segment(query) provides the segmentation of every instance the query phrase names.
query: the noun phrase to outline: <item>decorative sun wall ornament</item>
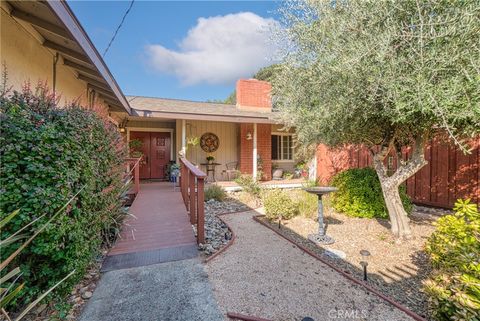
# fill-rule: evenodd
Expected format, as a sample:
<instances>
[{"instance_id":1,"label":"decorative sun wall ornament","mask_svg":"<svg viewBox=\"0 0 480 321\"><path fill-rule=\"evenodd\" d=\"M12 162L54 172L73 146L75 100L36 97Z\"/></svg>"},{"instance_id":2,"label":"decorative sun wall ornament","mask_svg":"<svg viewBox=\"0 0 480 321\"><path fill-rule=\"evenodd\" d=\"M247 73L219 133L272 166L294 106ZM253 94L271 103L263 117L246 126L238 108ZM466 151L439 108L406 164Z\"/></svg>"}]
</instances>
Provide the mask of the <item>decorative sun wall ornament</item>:
<instances>
[{"instance_id":1,"label":"decorative sun wall ornament","mask_svg":"<svg viewBox=\"0 0 480 321\"><path fill-rule=\"evenodd\" d=\"M200 139L200 145L202 149L203 150L208 153L210 153L214 152L218 149L219 145L219 140L218 136L212 133L208 132L202 135Z\"/></svg>"}]
</instances>

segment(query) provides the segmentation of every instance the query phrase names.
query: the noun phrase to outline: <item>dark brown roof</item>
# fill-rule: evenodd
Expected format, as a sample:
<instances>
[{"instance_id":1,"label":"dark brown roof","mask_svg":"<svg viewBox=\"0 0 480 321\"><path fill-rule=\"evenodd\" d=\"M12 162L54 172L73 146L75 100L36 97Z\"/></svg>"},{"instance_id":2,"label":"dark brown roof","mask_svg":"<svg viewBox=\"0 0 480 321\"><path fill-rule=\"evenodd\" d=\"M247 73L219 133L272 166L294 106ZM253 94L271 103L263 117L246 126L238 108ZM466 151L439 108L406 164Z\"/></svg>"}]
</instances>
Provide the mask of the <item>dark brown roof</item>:
<instances>
[{"instance_id":1,"label":"dark brown roof","mask_svg":"<svg viewBox=\"0 0 480 321\"><path fill-rule=\"evenodd\" d=\"M132 115L147 117L157 117L183 119L213 120L230 122L253 123L251 122L262 123L276 123L274 119L274 113L270 112L259 112L240 110L234 105L230 104L214 103L162 98L133 96L126 96L132 109Z\"/></svg>"}]
</instances>

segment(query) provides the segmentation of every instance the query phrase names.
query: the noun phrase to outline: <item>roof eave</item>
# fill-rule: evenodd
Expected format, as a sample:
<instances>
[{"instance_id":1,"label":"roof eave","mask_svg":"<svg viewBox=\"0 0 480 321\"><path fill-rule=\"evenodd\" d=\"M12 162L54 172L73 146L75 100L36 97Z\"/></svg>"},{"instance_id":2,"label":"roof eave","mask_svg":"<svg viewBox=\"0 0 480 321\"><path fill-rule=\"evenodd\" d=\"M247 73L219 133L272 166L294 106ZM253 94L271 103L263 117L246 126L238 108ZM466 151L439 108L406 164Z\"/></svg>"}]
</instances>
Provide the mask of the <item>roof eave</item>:
<instances>
[{"instance_id":1,"label":"roof eave","mask_svg":"<svg viewBox=\"0 0 480 321\"><path fill-rule=\"evenodd\" d=\"M66 2L62 1L48 0L47 4L55 14L85 53L97 69L127 113L131 114L132 111L130 106L124 95L107 66L85 31Z\"/></svg>"},{"instance_id":2,"label":"roof eave","mask_svg":"<svg viewBox=\"0 0 480 321\"><path fill-rule=\"evenodd\" d=\"M216 121L222 122L243 123L255 123L274 124L279 123L271 117L267 116L254 116L232 115L205 114L199 113L170 112L168 111L159 111L143 110L132 108L131 116L150 118L161 118L176 119L193 120Z\"/></svg>"}]
</instances>

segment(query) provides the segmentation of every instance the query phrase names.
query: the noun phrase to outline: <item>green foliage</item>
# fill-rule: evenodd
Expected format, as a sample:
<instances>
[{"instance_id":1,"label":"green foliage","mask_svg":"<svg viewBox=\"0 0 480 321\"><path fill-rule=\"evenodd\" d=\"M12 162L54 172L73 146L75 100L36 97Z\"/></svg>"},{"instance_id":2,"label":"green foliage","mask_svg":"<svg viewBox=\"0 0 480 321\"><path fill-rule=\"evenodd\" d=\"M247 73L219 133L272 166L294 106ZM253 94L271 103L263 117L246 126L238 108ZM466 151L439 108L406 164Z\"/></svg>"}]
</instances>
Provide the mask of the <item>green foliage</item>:
<instances>
[{"instance_id":1,"label":"green foliage","mask_svg":"<svg viewBox=\"0 0 480 321\"><path fill-rule=\"evenodd\" d=\"M293 179L294 175L293 173L286 171L285 171L282 176L284 179L289 180Z\"/></svg>"},{"instance_id":2,"label":"green foliage","mask_svg":"<svg viewBox=\"0 0 480 321\"><path fill-rule=\"evenodd\" d=\"M458 200L454 208L456 214L443 216L436 223L436 229L426 243L426 251L430 256L434 271L431 277L425 284L425 291L429 296L435 319L443 321L452 320L480 320L480 214L476 205L467 200Z\"/></svg>"},{"instance_id":3,"label":"green foliage","mask_svg":"<svg viewBox=\"0 0 480 321\"><path fill-rule=\"evenodd\" d=\"M347 144L381 145L398 147L410 145L416 137L431 134L434 129L443 128L459 141L461 137L480 133L480 84L478 71L480 67L480 52L477 47L480 37L478 20L480 9L480 2L476 0L456 1L406 1L402 0L386 1L338 1L322 0L316 1L298 0L286 2L281 10L282 27L277 35L279 43L284 50L281 72L274 79L274 92L285 124L296 128L298 142L307 145L320 142L332 146Z\"/></svg>"},{"instance_id":4,"label":"green foliage","mask_svg":"<svg viewBox=\"0 0 480 321\"><path fill-rule=\"evenodd\" d=\"M6 238L37 218L40 225L46 223L55 212L61 209L63 213L53 221L15 259L13 263L20 267L25 284L19 304L27 304L35 296L55 285L73 270L78 273L58 286L57 292L61 295L68 293L72 285L80 279L91 260L98 252L102 242L109 241L117 231L124 215L121 197L124 190L123 176L126 151L121 137L113 125L100 117L93 111L84 109L76 105L57 107L55 99L45 88L38 87L35 93L27 88L21 93L0 96L1 123L0 154L2 160L0 170L0 215L2 219L17 208L21 211L1 231L1 239ZM1 256L2 261L17 249L19 245L11 244L2 248ZM84 189L65 209L61 207L80 190Z\"/></svg>"},{"instance_id":5,"label":"green foliage","mask_svg":"<svg viewBox=\"0 0 480 321\"><path fill-rule=\"evenodd\" d=\"M205 201L207 201L213 199L221 202L225 199L226 195L225 191L221 186L217 185L210 185L205 189L204 193L204 197Z\"/></svg>"},{"instance_id":6,"label":"green foliage","mask_svg":"<svg viewBox=\"0 0 480 321\"><path fill-rule=\"evenodd\" d=\"M332 178L331 184L339 189L337 192L331 194L331 202L332 206L336 211L341 212L349 216L371 218L387 218L388 214L379 180L375 171L371 168L356 169L349 169L339 173ZM412 204L403 186L400 189L400 196L404 207L407 213L411 213L412 209Z\"/></svg>"},{"instance_id":7,"label":"green foliage","mask_svg":"<svg viewBox=\"0 0 480 321\"><path fill-rule=\"evenodd\" d=\"M134 140L130 140L128 144L130 151L130 156L133 157L138 158L143 156L142 148L143 146L143 142L139 139L132 139Z\"/></svg>"},{"instance_id":8,"label":"green foliage","mask_svg":"<svg viewBox=\"0 0 480 321\"><path fill-rule=\"evenodd\" d=\"M235 179L235 181L243 190L244 191L249 194L256 197L259 197L261 192L261 188L258 182L256 180L255 181L251 175L241 175Z\"/></svg>"},{"instance_id":9,"label":"green foliage","mask_svg":"<svg viewBox=\"0 0 480 321\"><path fill-rule=\"evenodd\" d=\"M299 215L308 218L313 219L317 218L318 208L318 200L317 196L307 192L303 190L293 190L288 193L297 201L298 205Z\"/></svg>"},{"instance_id":10,"label":"green foliage","mask_svg":"<svg viewBox=\"0 0 480 321\"><path fill-rule=\"evenodd\" d=\"M267 218L272 220L280 218L287 220L299 214L299 205L297 200L291 198L287 192L281 189L273 189L273 190L265 192L263 196L263 202L265 210L265 214Z\"/></svg>"}]
</instances>

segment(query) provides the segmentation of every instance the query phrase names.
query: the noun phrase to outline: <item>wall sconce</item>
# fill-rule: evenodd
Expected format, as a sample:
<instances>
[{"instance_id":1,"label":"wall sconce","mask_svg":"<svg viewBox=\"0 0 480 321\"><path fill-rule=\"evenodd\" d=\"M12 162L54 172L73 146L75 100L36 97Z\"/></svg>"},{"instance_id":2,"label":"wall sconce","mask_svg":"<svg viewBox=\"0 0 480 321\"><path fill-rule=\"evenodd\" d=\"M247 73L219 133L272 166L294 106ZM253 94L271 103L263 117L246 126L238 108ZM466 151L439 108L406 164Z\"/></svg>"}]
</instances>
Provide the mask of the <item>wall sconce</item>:
<instances>
[{"instance_id":1,"label":"wall sconce","mask_svg":"<svg viewBox=\"0 0 480 321\"><path fill-rule=\"evenodd\" d=\"M248 132L246 136L246 140L252 140L252 136L251 132Z\"/></svg>"},{"instance_id":2,"label":"wall sconce","mask_svg":"<svg viewBox=\"0 0 480 321\"><path fill-rule=\"evenodd\" d=\"M119 125L118 128L119 128L119 132L121 133L125 133L126 132L126 128L128 121L127 117L126 119L125 117Z\"/></svg>"}]
</instances>

